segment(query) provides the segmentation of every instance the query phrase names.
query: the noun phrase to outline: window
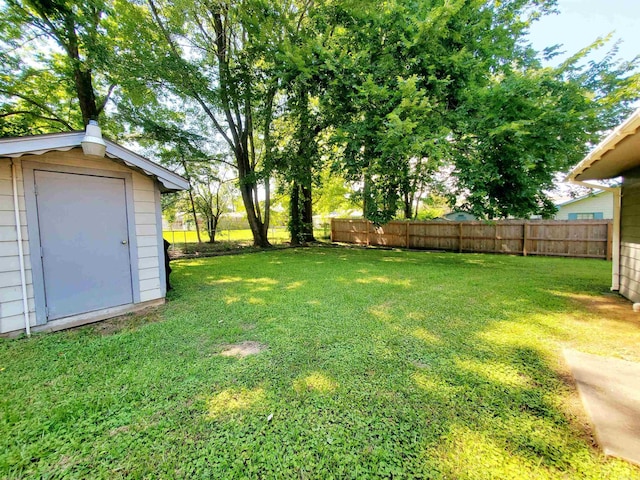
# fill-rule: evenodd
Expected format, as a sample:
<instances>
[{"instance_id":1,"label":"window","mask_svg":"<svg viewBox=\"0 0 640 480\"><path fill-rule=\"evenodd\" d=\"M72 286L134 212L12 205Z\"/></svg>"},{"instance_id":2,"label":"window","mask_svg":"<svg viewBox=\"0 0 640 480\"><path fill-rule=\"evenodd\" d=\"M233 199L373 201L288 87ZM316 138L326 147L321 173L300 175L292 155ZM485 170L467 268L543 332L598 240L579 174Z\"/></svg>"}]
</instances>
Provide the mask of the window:
<instances>
[{"instance_id":1,"label":"window","mask_svg":"<svg viewBox=\"0 0 640 480\"><path fill-rule=\"evenodd\" d=\"M603 212L587 212L585 213L569 213L568 215L568 219L571 220L584 220L599 219L603 219Z\"/></svg>"}]
</instances>

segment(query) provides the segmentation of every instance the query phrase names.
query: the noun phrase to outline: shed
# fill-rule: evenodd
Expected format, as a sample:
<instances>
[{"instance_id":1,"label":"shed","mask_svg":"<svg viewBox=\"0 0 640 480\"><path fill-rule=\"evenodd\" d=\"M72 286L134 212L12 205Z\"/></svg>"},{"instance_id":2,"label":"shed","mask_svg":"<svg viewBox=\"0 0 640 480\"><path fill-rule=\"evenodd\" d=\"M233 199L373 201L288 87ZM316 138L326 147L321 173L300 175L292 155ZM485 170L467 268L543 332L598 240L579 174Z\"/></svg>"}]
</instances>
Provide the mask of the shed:
<instances>
[{"instance_id":1,"label":"shed","mask_svg":"<svg viewBox=\"0 0 640 480\"><path fill-rule=\"evenodd\" d=\"M611 191L606 191L600 190L593 193L575 198L561 203L556 204L557 211L553 218L559 220L570 220L613 219L613 208L614 196Z\"/></svg>"},{"instance_id":2,"label":"shed","mask_svg":"<svg viewBox=\"0 0 640 480\"><path fill-rule=\"evenodd\" d=\"M113 142L102 138L98 125L90 125L86 131L0 139L0 335L22 331L57 330L96 321L164 303L166 283L160 199L160 194L186 189L189 185L184 178ZM99 146L98 156L84 153L89 145Z\"/></svg>"},{"instance_id":3,"label":"shed","mask_svg":"<svg viewBox=\"0 0 640 480\"><path fill-rule=\"evenodd\" d=\"M567 178L571 182L612 192L614 196L612 288L635 303L634 308L640 308L640 109L638 109L599 144L571 171ZM622 177L621 187L612 188L587 183L591 180L608 179Z\"/></svg>"}]
</instances>

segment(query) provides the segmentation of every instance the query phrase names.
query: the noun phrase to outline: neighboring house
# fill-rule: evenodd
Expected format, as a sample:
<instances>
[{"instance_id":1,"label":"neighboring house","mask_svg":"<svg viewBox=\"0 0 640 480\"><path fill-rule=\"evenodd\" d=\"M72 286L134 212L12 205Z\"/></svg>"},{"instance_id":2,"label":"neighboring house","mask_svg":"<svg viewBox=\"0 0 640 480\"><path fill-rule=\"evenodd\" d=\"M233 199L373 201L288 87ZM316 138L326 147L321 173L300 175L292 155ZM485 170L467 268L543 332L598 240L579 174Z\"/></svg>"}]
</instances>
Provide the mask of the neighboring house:
<instances>
[{"instance_id":1,"label":"neighboring house","mask_svg":"<svg viewBox=\"0 0 640 480\"><path fill-rule=\"evenodd\" d=\"M37 330L54 330L96 321L164 302L166 282L161 221L160 194L189 188L185 179L108 140L103 140L98 125L93 123L86 131L0 139L0 272L0 333Z\"/></svg>"},{"instance_id":2,"label":"neighboring house","mask_svg":"<svg viewBox=\"0 0 640 480\"><path fill-rule=\"evenodd\" d=\"M558 210L554 217L557 220L580 220L603 219L613 219L613 208L614 194L610 191L597 191L597 192L570 200L562 203L556 204Z\"/></svg>"},{"instance_id":3,"label":"neighboring house","mask_svg":"<svg viewBox=\"0 0 640 480\"><path fill-rule=\"evenodd\" d=\"M618 188L599 187L614 194L613 243L613 275L612 288L635 303L634 308L640 308L640 109L638 109L583 159L577 167L570 172L567 180L587 186L586 181L622 177L622 186Z\"/></svg>"},{"instance_id":4,"label":"neighboring house","mask_svg":"<svg viewBox=\"0 0 640 480\"><path fill-rule=\"evenodd\" d=\"M445 214L443 218L453 221L474 221L478 219L472 214L467 212L459 211L454 211L447 214Z\"/></svg>"}]
</instances>

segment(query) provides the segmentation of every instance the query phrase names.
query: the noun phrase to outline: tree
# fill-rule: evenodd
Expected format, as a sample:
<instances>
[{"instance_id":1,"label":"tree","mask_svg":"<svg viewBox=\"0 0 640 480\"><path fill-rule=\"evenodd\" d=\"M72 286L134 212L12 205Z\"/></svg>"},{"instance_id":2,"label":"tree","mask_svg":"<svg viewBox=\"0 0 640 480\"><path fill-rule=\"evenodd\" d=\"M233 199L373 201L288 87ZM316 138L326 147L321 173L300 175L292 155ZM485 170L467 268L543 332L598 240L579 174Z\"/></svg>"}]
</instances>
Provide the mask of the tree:
<instances>
[{"instance_id":1,"label":"tree","mask_svg":"<svg viewBox=\"0 0 640 480\"><path fill-rule=\"evenodd\" d=\"M97 120L103 111L115 86L114 80L108 74L112 46L104 30L104 21L111 7L103 0L93 0L77 3L61 0L7 0L0 11L0 43L3 47L0 57L0 114L2 134L33 133L79 129L88 124L89 120Z\"/></svg>"},{"instance_id":2,"label":"tree","mask_svg":"<svg viewBox=\"0 0 640 480\"><path fill-rule=\"evenodd\" d=\"M228 4L221 2L168 2L148 0L146 6L129 4L124 7L126 14L121 27L123 38L129 39L122 52L132 79L149 87L161 104L166 92L197 107L232 153L238 174L238 184L256 245L268 247L267 231L269 223L270 173L261 166L269 153L271 124L273 118L274 100L278 87L277 58L282 32L281 23L288 13L282 5L250 0ZM266 192L266 203L263 210L258 199L260 187Z\"/></svg>"},{"instance_id":3,"label":"tree","mask_svg":"<svg viewBox=\"0 0 640 480\"><path fill-rule=\"evenodd\" d=\"M516 0L497 3L455 1L416 3L399 0L385 3L384 9L370 3L353 10L344 9L336 17L341 19L341 28L335 28L326 43L333 53L327 71L328 94L323 97L323 105L335 128L334 142L344 145L344 158L342 165L349 180L360 183L365 217L382 224L395 216L400 205L404 203L405 217L412 217L412 204L422 176L436 170L441 163L449 160L452 146L449 140L467 90L485 84L491 73L497 74L521 56L517 40L526 27L527 18L549 9L553 2Z\"/></svg>"},{"instance_id":4,"label":"tree","mask_svg":"<svg viewBox=\"0 0 640 480\"><path fill-rule=\"evenodd\" d=\"M274 124L274 142L278 148L271 154L271 161L281 183L286 188L289 199L289 219L288 226L291 236L291 245L297 245L314 240L313 227L313 202L312 193L314 182L320 159L319 147L316 138L321 128L318 116L310 105L315 101L311 96L310 78L298 72L295 79L291 81L293 85L286 102L286 110Z\"/></svg>"},{"instance_id":5,"label":"tree","mask_svg":"<svg viewBox=\"0 0 640 480\"><path fill-rule=\"evenodd\" d=\"M457 151L454 174L457 178L458 194L464 193L466 200L463 208L482 218L504 218L511 216L522 218L537 214L548 218L556 212L548 193L552 189L556 173L567 169L584 157L590 143L595 142L603 131L613 127L628 113L631 102L638 98L638 90L629 87L638 84L639 74L633 74L635 62L613 62L610 52L602 62L592 62L588 67L580 67L579 63L600 41L555 68L542 68L536 60L521 69L512 69L494 77L488 85L475 89L465 102L465 115L458 125L455 143Z\"/></svg>"},{"instance_id":6,"label":"tree","mask_svg":"<svg viewBox=\"0 0 640 480\"><path fill-rule=\"evenodd\" d=\"M214 243L218 229L219 220L224 213L229 210L233 199L232 179L225 178L224 173L219 167L207 162L203 164L197 165L192 169L193 191L193 198L196 210L204 220L209 238L209 243Z\"/></svg>"}]
</instances>

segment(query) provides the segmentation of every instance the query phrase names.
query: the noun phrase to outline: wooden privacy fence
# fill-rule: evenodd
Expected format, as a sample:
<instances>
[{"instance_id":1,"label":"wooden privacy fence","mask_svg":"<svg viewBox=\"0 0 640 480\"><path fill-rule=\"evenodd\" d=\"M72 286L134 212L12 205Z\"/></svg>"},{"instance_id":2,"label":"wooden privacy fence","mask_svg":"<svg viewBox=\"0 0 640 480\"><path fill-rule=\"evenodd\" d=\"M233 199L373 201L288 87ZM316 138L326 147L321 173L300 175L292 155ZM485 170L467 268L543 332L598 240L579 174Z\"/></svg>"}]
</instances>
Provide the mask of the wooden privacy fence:
<instances>
[{"instance_id":1,"label":"wooden privacy fence","mask_svg":"<svg viewBox=\"0 0 640 480\"><path fill-rule=\"evenodd\" d=\"M480 221L452 222L448 221L415 222L397 221L378 227L366 220L331 219L331 241L376 246L382 246L466 252L575 257L611 259L612 251L612 220L563 221L559 220L507 220L488 223Z\"/></svg>"}]
</instances>

